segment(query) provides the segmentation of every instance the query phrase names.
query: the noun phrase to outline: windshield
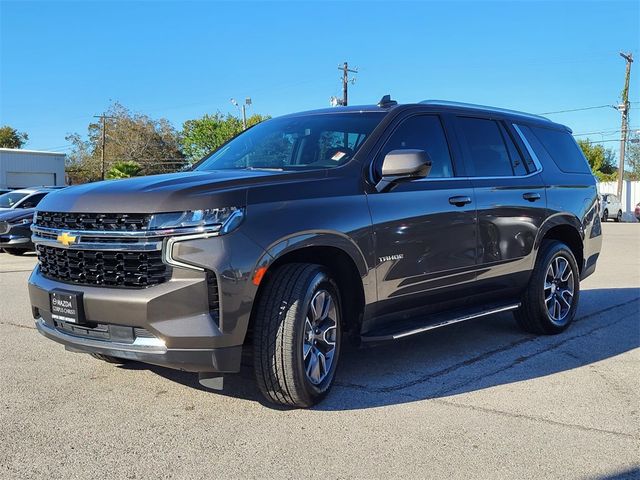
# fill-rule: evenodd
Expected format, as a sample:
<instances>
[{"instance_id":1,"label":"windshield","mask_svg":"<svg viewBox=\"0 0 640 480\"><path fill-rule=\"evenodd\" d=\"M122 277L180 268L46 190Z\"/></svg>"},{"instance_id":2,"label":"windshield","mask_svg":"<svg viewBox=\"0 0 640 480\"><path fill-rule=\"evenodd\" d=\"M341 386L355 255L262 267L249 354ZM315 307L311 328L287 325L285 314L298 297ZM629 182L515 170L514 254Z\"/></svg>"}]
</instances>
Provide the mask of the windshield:
<instances>
[{"instance_id":1,"label":"windshield","mask_svg":"<svg viewBox=\"0 0 640 480\"><path fill-rule=\"evenodd\" d=\"M0 195L0 208L10 208L14 207L17 203L28 195L25 193L10 192Z\"/></svg>"},{"instance_id":2,"label":"windshield","mask_svg":"<svg viewBox=\"0 0 640 480\"><path fill-rule=\"evenodd\" d=\"M350 160L383 117L384 113L373 112L359 113L345 113L306 115L273 119L257 125L238 136L207 157L197 166L195 170L244 169L262 169L295 170L337 167L344 164Z\"/></svg>"}]
</instances>

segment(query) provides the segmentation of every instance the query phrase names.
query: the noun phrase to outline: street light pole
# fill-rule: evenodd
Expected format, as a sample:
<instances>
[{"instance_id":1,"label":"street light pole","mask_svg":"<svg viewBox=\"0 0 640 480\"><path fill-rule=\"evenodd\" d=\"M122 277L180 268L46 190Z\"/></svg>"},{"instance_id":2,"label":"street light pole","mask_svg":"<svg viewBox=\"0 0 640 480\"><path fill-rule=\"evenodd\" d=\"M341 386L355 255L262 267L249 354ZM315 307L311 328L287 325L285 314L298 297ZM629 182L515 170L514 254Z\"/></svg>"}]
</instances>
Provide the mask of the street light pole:
<instances>
[{"instance_id":1,"label":"street light pole","mask_svg":"<svg viewBox=\"0 0 640 480\"><path fill-rule=\"evenodd\" d=\"M247 128L246 112L246 108L252 104L252 101L250 97L246 97L245 102L241 105L239 105L237 101L233 98L230 99L231 103L235 106L241 111L242 119L243 130L246 130Z\"/></svg>"}]
</instances>

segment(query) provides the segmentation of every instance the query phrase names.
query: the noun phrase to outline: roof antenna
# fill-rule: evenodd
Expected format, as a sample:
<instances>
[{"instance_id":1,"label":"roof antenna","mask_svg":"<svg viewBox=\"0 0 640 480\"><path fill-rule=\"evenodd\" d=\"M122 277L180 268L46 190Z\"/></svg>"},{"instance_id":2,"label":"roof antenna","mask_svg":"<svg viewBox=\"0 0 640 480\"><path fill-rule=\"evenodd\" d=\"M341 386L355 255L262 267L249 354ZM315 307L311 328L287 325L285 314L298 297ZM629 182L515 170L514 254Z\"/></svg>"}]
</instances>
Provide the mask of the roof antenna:
<instances>
[{"instance_id":1,"label":"roof antenna","mask_svg":"<svg viewBox=\"0 0 640 480\"><path fill-rule=\"evenodd\" d=\"M384 95L378 103L377 106L383 108L389 107L397 105L397 101L391 99L391 95L387 94L388 95Z\"/></svg>"}]
</instances>

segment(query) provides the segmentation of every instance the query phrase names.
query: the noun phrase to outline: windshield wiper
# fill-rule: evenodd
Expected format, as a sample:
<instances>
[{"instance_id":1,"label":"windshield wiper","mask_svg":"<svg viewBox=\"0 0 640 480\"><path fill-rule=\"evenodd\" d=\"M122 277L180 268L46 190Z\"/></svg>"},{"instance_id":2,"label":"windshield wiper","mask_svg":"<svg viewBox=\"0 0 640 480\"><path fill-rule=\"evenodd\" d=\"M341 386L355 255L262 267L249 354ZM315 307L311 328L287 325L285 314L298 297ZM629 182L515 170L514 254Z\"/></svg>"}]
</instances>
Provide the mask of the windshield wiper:
<instances>
[{"instance_id":1,"label":"windshield wiper","mask_svg":"<svg viewBox=\"0 0 640 480\"><path fill-rule=\"evenodd\" d=\"M284 169L283 168L271 167L247 167L243 168L246 170L257 171L262 171L260 170L267 171L284 171Z\"/></svg>"}]
</instances>

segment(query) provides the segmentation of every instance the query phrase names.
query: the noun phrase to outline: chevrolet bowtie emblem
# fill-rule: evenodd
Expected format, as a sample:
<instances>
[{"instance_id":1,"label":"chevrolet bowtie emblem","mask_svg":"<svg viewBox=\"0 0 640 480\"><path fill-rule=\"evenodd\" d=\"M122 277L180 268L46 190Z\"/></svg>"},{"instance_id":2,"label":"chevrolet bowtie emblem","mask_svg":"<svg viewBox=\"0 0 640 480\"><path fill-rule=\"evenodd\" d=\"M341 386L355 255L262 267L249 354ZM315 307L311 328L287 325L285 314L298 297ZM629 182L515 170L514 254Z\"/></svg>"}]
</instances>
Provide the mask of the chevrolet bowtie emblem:
<instances>
[{"instance_id":1,"label":"chevrolet bowtie emblem","mask_svg":"<svg viewBox=\"0 0 640 480\"><path fill-rule=\"evenodd\" d=\"M57 242L60 243L65 246L68 246L75 243L77 238L77 237L72 235L67 232L63 232L63 233L57 236Z\"/></svg>"}]
</instances>

